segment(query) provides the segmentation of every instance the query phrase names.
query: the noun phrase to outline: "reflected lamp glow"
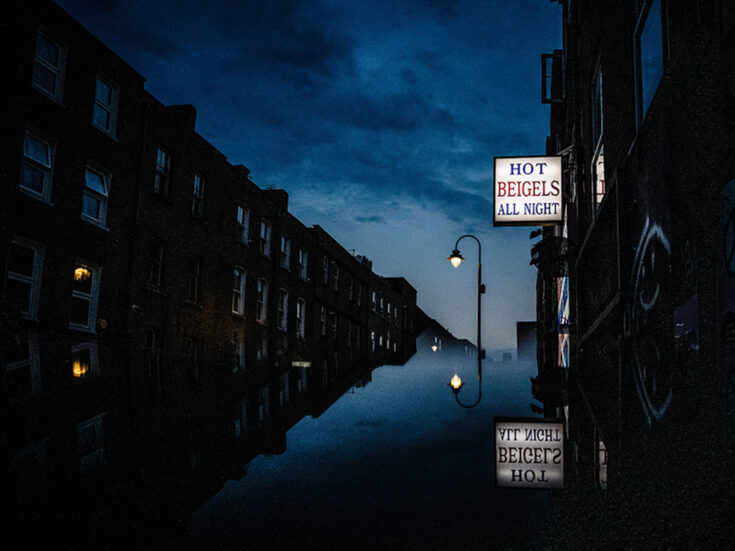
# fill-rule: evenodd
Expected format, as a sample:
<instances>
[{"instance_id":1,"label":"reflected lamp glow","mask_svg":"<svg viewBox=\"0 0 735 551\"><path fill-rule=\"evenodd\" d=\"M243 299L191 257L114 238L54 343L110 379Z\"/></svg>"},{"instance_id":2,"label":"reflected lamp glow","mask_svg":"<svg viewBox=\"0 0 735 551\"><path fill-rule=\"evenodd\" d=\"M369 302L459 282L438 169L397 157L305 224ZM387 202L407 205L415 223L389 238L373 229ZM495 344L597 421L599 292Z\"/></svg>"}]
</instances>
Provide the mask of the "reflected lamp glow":
<instances>
[{"instance_id":1,"label":"reflected lamp glow","mask_svg":"<svg viewBox=\"0 0 735 551\"><path fill-rule=\"evenodd\" d=\"M464 384L458 374L455 374L452 378L448 384L452 388L453 392L458 393L461 388Z\"/></svg>"},{"instance_id":2,"label":"reflected lamp glow","mask_svg":"<svg viewBox=\"0 0 735 551\"><path fill-rule=\"evenodd\" d=\"M73 374L75 378L82 378L86 376L89 370L89 364L79 359L74 359L73 364Z\"/></svg>"},{"instance_id":3,"label":"reflected lamp glow","mask_svg":"<svg viewBox=\"0 0 735 551\"><path fill-rule=\"evenodd\" d=\"M458 268L461 263L464 259L461 255L458 249L455 248L447 259L448 260L450 261L453 266L453 267Z\"/></svg>"}]
</instances>

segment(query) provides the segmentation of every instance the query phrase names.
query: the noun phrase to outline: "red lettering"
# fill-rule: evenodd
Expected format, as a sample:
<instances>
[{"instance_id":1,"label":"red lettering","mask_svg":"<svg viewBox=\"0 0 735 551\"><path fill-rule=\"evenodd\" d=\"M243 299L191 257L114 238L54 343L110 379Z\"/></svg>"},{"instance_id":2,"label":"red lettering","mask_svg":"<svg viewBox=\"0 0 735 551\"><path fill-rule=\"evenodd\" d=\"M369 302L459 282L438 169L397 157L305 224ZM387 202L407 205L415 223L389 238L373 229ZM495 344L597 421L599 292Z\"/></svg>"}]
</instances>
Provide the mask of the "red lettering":
<instances>
[{"instance_id":1,"label":"red lettering","mask_svg":"<svg viewBox=\"0 0 735 551\"><path fill-rule=\"evenodd\" d=\"M497 192L498 197L504 197L506 194L506 182L498 182L498 194Z\"/></svg>"}]
</instances>

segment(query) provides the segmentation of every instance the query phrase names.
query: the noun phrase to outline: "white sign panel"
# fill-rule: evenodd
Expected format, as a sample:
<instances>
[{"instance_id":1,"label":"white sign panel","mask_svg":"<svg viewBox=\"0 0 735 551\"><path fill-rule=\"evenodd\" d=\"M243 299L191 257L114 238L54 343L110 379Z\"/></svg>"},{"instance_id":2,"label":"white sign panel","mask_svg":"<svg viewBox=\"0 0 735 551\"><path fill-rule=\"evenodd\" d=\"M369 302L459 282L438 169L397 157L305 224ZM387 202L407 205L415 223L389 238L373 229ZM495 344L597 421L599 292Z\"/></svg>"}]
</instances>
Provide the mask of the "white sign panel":
<instances>
[{"instance_id":1,"label":"white sign panel","mask_svg":"<svg viewBox=\"0 0 735 551\"><path fill-rule=\"evenodd\" d=\"M562 197L562 164L560 156L532 156L528 157L494 157L494 199L493 203L494 217L493 222L495 226L531 226L560 224L563 220Z\"/></svg>"},{"instance_id":2,"label":"white sign panel","mask_svg":"<svg viewBox=\"0 0 735 551\"><path fill-rule=\"evenodd\" d=\"M496 486L510 488L555 489L564 487L564 425L562 419L495 417Z\"/></svg>"}]
</instances>

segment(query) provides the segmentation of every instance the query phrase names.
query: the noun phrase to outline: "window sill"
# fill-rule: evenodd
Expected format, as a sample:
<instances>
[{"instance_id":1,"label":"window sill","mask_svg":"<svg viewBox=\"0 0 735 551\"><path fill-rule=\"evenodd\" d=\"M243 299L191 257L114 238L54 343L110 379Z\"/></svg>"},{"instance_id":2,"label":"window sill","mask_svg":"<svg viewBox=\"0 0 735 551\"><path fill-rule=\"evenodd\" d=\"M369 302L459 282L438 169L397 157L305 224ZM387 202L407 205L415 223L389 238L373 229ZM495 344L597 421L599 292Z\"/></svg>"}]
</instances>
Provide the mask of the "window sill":
<instances>
[{"instance_id":1,"label":"window sill","mask_svg":"<svg viewBox=\"0 0 735 551\"><path fill-rule=\"evenodd\" d=\"M108 232L110 231L109 227L101 223L97 220L86 216L84 214L80 215L80 219L87 223L96 227L104 231Z\"/></svg>"},{"instance_id":2,"label":"window sill","mask_svg":"<svg viewBox=\"0 0 735 551\"><path fill-rule=\"evenodd\" d=\"M92 334L96 334L96 331L94 327L85 326L78 324L70 322L69 323L68 328L71 330L87 333Z\"/></svg>"},{"instance_id":3,"label":"window sill","mask_svg":"<svg viewBox=\"0 0 735 551\"><path fill-rule=\"evenodd\" d=\"M237 319L244 320L245 318L245 314L243 313L232 311L231 312L232 317Z\"/></svg>"},{"instance_id":4,"label":"window sill","mask_svg":"<svg viewBox=\"0 0 735 551\"><path fill-rule=\"evenodd\" d=\"M55 205L44 195L38 194L36 191L30 190L19 185L18 190L24 194L32 198L49 206L53 207Z\"/></svg>"},{"instance_id":5,"label":"window sill","mask_svg":"<svg viewBox=\"0 0 735 551\"><path fill-rule=\"evenodd\" d=\"M96 124L92 123L92 127L110 139L118 143L119 143L119 141L116 135L116 132L112 131L108 131L108 130L98 126Z\"/></svg>"},{"instance_id":6,"label":"window sill","mask_svg":"<svg viewBox=\"0 0 735 551\"><path fill-rule=\"evenodd\" d=\"M47 99L49 99L61 107L65 107L63 102L59 95L53 95L48 91L32 82L31 85L33 90L39 93Z\"/></svg>"}]
</instances>

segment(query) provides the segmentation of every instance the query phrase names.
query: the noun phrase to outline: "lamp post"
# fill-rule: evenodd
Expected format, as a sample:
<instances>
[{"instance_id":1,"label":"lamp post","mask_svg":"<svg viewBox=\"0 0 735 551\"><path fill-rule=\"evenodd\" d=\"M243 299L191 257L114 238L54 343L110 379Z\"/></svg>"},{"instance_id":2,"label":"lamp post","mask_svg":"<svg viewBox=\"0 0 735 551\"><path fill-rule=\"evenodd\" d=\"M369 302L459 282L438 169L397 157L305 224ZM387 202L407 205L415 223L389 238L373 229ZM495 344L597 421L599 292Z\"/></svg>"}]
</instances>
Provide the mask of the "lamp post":
<instances>
[{"instance_id":1,"label":"lamp post","mask_svg":"<svg viewBox=\"0 0 735 551\"><path fill-rule=\"evenodd\" d=\"M456 269L464 259L461 255L458 248L459 242L463 239L467 237L474 239L478 246L477 297L477 349L478 371L478 383L479 387L477 400L472 404L468 405L461 402L459 398L459 391L464 384L456 373L448 384L454 392L457 403L464 408L472 408L478 405L481 399L482 386L482 373L481 369L482 365L481 328L481 297L485 292L485 286L482 281L481 244L478 238L472 235L467 234L462 236L456 241L454 249L448 259Z\"/></svg>"}]
</instances>

